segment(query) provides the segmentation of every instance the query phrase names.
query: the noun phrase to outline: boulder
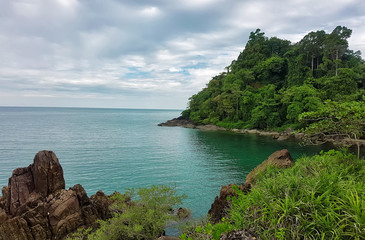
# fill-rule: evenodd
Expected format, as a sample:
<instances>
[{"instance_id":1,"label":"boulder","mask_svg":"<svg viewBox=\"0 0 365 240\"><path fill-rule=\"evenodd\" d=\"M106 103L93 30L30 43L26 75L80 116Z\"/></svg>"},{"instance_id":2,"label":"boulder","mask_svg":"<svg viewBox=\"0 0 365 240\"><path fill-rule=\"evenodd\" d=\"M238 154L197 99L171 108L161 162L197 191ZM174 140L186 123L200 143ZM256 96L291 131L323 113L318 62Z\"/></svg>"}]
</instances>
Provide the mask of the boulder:
<instances>
[{"instance_id":1,"label":"boulder","mask_svg":"<svg viewBox=\"0 0 365 240\"><path fill-rule=\"evenodd\" d=\"M293 166L293 160L288 150L287 149L283 149L275 152L272 154L264 161L249 173L246 178L246 183L252 184L255 183L258 174L262 172L266 171L267 167L270 166L275 166L279 168L287 168Z\"/></svg>"},{"instance_id":2,"label":"boulder","mask_svg":"<svg viewBox=\"0 0 365 240\"><path fill-rule=\"evenodd\" d=\"M63 175L63 170L54 152L50 151L41 151L36 154L34 160L33 165L31 165L32 172L33 172L35 191L39 193L43 196L47 196L50 194L54 193L59 190L65 189L65 181Z\"/></svg>"},{"instance_id":3,"label":"boulder","mask_svg":"<svg viewBox=\"0 0 365 240\"><path fill-rule=\"evenodd\" d=\"M230 184L230 185L223 186L220 191L220 195L216 197L208 213L210 217L211 222L216 223L220 221L223 217L227 217L229 209L230 209L231 205L229 201L226 199L229 197L237 196L236 191L232 189L235 186L244 193L245 193L249 192L251 187L250 184L245 183L241 185Z\"/></svg>"}]
</instances>

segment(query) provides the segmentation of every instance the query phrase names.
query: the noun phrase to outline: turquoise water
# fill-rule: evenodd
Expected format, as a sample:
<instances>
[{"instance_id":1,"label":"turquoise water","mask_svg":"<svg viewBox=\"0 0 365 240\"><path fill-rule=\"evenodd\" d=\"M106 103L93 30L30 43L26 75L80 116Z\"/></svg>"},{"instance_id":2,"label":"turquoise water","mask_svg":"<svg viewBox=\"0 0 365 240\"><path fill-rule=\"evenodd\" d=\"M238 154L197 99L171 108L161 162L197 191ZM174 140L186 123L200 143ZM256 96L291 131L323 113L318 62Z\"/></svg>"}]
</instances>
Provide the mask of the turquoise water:
<instances>
[{"instance_id":1,"label":"turquoise water","mask_svg":"<svg viewBox=\"0 0 365 240\"><path fill-rule=\"evenodd\" d=\"M320 151L319 147L308 146L301 148L297 142L279 142L267 137L261 137L253 135L242 135L225 132L213 132L182 128L158 127L157 124L178 116L181 111L173 110L96 109L68 108L42 108L0 107L0 186L6 185L13 169L27 166L32 163L35 154L40 150L53 150L58 157L63 168L67 188L79 183L85 188L89 196L101 190L108 194L118 191L124 192L127 188L142 187L158 184L173 186L175 183L179 193L184 193L188 195L184 205L192 210L193 216L202 216L206 214L215 198L219 193L221 186L233 183L242 183L249 172L276 150L288 148L294 158L306 154L313 154Z\"/></svg>"}]
</instances>

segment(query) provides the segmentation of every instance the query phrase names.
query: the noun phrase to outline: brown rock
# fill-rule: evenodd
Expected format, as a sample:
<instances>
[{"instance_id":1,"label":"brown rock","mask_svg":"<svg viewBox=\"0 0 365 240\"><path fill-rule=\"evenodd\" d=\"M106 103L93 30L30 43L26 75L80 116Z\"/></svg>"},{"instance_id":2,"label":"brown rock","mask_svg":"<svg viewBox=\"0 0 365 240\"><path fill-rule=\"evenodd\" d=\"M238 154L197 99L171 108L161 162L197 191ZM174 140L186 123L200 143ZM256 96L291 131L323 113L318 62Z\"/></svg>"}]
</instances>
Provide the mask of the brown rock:
<instances>
[{"instance_id":1,"label":"brown rock","mask_svg":"<svg viewBox=\"0 0 365 240\"><path fill-rule=\"evenodd\" d=\"M2 189L2 197L0 199L0 208L4 209L7 213L9 211L10 199L10 195L9 188L6 186L5 185Z\"/></svg>"},{"instance_id":2,"label":"brown rock","mask_svg":"<svg viewBox=\"0 0 365 240\"><path fill-rule=\"evenodd\" d=\"M7 220L8 219L8 215L6 214L5 210L4 210L0 208L0 224L1 224Z\"/></svg>"},{"instance_id":3,"label":"brown rock","mask_svg":"<svg viewBox=\"0 0 365 240\"><path fill-rule=\"evenodd\" d=\"M83 224L83 221L81 217L81 212L78 199L75 191L71 190L61 190L55 194L55 196L50 195L48 198L51 200L48 203L47 210L47 214L49 217L49 222L52 228L52 232L56 235L61 236L67 233L67 230L72 230Z\"/></svg>"},{"instance_id":4,"label":"brown rock","mask_svg":"<svg viewBox=\"0 0 365 240\"><path fill-rule=\"evenodd\" d=\"M30 167L25 167L27 168L18 168L14 170L10 179L9 180L10 203L5 205L9 205L9 213L14 216L16 212L19 207L26 203L29 198L31 193L34 191L34 187L33 176Z\"/></svg>"},{"instance_id":5,"label":"brown rock","mask_svg":"<svg viewBox=\"0 0 365 240\"><path fill-rule=\"evenodd\" d=\"M90 199L91 204L95 207L93 208L96 209L96 216L103 219L110 218L112 215L109 209L109 206L112 202L113 201L109 199L107 195L105 195L102 191L98 191L96 194L91 196Z\"/></svg>"},{"instance_id":6,"label":"brown rock","mask_svg":"<svg viewBox=\"0 0 365 240\"><path fill-rule=\"evenodd\" d=\"M57 191L65 188L65 183L63 175L63 170L55 154L51 151L41 151L36 154L32 167L31 166L34 178L34 182L35 190L44 196L47 196Z\"/></svg>"},{"instance_id":7,"label":"brown rock","mask_svg":"<svg viewBox=\"0 0 365 240\"><path fill-rule=\"evenodd\" d=\"M275 166L279 168L285 168L293 166L293 160L288 150L284 149L275 152L272 154L264 161L249 173L246 178L246 183L248 183L253 184L256 180L258 174L265 171L269 165Z\"/></svg>"},{"instance_id":8,"label":"brown rock","mask_svg":"<svg viewBox=\"0 0 365 240\"><path fill-rule=\"evenodd\" d=\"M249 192L251 187L250 184L245 183L243 184L238 186L234 184L227 185L222 187L220 193L220 195L216 197L208 213L210 216L210 220L214 223L220 222L223 217L227 217L231 204L227 199L229 197L237 196L237 195L234 189L233 191L233 186L237 186L239 190L240 190L245 193Z\"/></svg>"},{"instance_id":9,"label":"brown rock","mask_svg":"<svg viewBox=\"0 0 365 240\"><path fill-rule=\"evenodd\" d=\"M28 225L24 218L16 217L11 219L0 225L0 240L11 240L9 239L16 240L32 240L34 239L31 230Z\"/></svg>"},{"instance_id":10,"label":"brown rock","mask_svg":"<svg viewBox=\"0 0 365 240\"><path fill-rule=\"evenodd\" d=\"M69 189L75 191L76 194L78 199L81 206L88 205L90 202L90 200L85 190L80 184L77 184L72 187Z\"/></svg>"},{"instance_id":11,"label":"brown rock","mask_svg":"<svg viewBox=\"0 0 365 240\"><path fill-rule=\"evenodd\" d=\"M94 223L98 218L105 219L112 215L108 208L112 201L105 194L100 191L90 199L81 185L76 185L68 190L65 190L65 184L62 168L55 154L50 151L41 151L34 157L34 163L25 168L19 168L14 170L12 175L9 179L9 186L2 188L2 196L0 199L0 240L17 239L22 240L55 239L61 239L69 233L75 230L82 225Z\"/></svg>"}]
</instances>

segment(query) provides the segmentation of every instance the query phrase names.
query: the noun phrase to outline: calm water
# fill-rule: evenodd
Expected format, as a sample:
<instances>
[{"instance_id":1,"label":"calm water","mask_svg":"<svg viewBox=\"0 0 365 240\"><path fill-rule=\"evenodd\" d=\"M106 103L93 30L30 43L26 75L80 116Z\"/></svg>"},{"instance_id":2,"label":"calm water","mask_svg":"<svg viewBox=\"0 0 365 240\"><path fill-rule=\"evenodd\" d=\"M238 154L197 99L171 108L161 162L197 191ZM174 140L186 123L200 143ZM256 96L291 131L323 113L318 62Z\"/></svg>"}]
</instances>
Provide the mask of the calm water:
<instances>
[{"instance_id":1,"label":"calm water","mask_svg":"<svg viewBox=\"0 0 365 240\"><path fill-rule=\"evenodd\" d=\"M276 150L288 148L294 158L306 154L313 154L320 151L319 147L301 147L295 142L278 142L270 138L251 135L241 135L225 132L212 132L181 128L157 127L158 123L179 116L180 111L170 110L91 109L65 108L20 108L0 107L0 187L6 185L13 169L20 167L25 167L32 163L35 154L40 150L53 150L58 157L63 168L67 188L79 183L85 188L89 196L100 190L110 194L116 190L123 192L128 188L149 186L155 184L162 184L172 186L176 184L178 191L189 195L184 204L193 211L193 216L201 216L206 214L215 196L219 193L221 186L233 183L242 183L249 172Z\"/></svg>"}]
</instances>

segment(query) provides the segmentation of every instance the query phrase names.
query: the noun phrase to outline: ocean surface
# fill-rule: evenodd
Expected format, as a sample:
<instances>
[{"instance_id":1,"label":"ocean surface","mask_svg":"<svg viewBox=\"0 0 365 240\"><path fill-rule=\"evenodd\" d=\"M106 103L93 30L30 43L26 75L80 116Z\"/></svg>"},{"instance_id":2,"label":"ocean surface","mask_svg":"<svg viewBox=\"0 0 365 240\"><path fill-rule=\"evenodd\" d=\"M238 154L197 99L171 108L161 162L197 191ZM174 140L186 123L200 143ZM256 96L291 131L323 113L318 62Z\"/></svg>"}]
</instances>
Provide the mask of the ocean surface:
<instances>
[{"instance_id":1,"label":"ocean surface","mask_svg":"<svg viewBox=\"0 0 365 240\"><path fill-rule=\"evenodd\" d=\"M82 108L58 108L0 107L0 186L7 185L13 169L30 165L36 153L41 150L51 150L55 152L63 168L67 188L71 187L76 184L81 184L90 196L100 190L108 194L118 191L123 192L128 188L145 187L162 184L169 186L176 186L178 193L185 193L188 197L184 202L184 206L191 209L193 217L204 216L219 193L221 186L232 183L241 184L249 172L276 150L287 148L295 159L305 154L310 155L317 153L321 150L319 146L310 146L302 147L296 142L290 141L280 142L267 137L262 137L254 135L241 135L228 132L218 132L206 131L176 127L159 127L157 124L178 116L181 112L177 110L96 109Z\"/></svg>"}]
</instances>

